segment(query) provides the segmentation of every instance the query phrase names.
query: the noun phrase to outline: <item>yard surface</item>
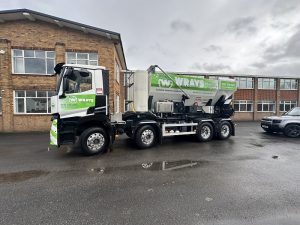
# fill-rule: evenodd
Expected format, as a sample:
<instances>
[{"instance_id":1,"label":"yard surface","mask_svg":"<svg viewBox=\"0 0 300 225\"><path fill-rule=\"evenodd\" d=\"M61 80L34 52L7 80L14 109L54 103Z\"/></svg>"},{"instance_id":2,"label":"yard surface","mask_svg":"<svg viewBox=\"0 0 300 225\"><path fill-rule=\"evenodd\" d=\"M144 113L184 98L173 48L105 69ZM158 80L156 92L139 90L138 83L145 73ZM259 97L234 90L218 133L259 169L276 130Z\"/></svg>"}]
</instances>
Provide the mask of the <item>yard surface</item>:
<instances>
[{"instance_id":1,"label":"yard surface","mask_svg":"<svg viewBox=\"0 0 300 225\"><path fill-rule=\"evenodd\" d=\"M70 147L65 147L60 150L47 151L49 140L48 134L42 133L8 134L0 134L0 224L116 224L142 225L163 224L182 225L203 224L207 225L234 224L292 225L300 223L300 139L289 139L280 134L267 134L262 131L258 123L245 122L237 124L235 137L222 141L216 140L206 143L199 143L189 137L172 138L165 140L163 144L150 149L139 150L124 136L118 137L114 145L114 150L106 154L89 157L82 156Z\"/></svg>"}]
</instances>

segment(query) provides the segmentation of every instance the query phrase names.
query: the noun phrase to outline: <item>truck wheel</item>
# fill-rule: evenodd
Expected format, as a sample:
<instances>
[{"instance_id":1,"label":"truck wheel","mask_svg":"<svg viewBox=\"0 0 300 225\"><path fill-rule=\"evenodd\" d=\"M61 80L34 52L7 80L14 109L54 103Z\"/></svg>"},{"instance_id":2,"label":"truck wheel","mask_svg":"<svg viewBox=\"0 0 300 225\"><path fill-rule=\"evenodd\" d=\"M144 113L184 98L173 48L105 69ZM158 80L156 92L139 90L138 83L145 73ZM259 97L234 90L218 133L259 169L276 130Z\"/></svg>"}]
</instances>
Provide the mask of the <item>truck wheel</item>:
<instances>
[{"instance_id":1,"label":"truck wheel","mask_svg":"<svg viewBox=\"0 0 300 225\"><path fill-rule=\"evenodd\" d=\"M196 134L198 141L205 142L210 141L213 137L214 133L213 135L213 128L211 124L206 122L201 124L200 124L198 128L197 134Z\"/></svg>"},{"instance_id":2,"label":"truck wheel","mask_svg":"<svg viewBox=\"0 0 300 225\"><path fill-rule=\"evenodd\" d=\"M135 141L138 147L142 149L149 148L153 146L156 142L156 133L154 129L151 125L145 125L138 129L135 136Z\"/></svg>"},{"instance_id":3,"label":"truck wheel","mask_svg":"<svg viewBox=\"0 0 300 225\"><path fill-rule=\"evenodd\" d=\"M295 124L289 124L291 125L287 125L284 129L284 134L288 137L295 138L300 136L300 126Z\"/></svg>"},{"instance_id":4,"label":"truck wheel","mask_svg":"<svg viewBox=\"0 0 300 225\"><path fill-rule=\"evenodd\" d=\"M108 141L108 137L106 133L102 128L96 127L91 127L93 128L89 128L82 133L81 136L81 146L84 153L84 154L89 155L100 154L104 153L107 149Z\"/></svg>"},{"instance_id":5,"label":"truck wheel","mask_svg":"<svg viewBox=\"0 0 300 225\"><path fill-rule=\"evenodd\" d=\"M230 137L232 132L232 125L227 121L223 121L220 126L220 130L218 132L218 138L222 140L224 140Z\"/></svg>"}]
</instances>

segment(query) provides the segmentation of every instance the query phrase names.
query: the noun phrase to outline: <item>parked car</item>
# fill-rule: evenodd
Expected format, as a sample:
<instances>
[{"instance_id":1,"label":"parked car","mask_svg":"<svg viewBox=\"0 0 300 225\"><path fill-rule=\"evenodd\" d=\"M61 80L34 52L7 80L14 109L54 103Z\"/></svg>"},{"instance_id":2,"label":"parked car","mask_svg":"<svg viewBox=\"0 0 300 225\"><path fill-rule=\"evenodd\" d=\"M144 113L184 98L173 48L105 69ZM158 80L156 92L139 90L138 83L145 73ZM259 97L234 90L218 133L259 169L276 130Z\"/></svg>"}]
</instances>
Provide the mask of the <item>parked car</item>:
<instances>
[{"instance_id":1,"label":"parked car","mask_svg":"<svg viewBox=\"0 0 300 225\"><path fill-rule=\"evenodd\" d=\"M290 137L295 138L300 136L300 107L296 107L280 116L272 116L264 117L261 121L261 125L262 129L269 133L278 132L283 132L286 136Z\"/></svg>"}]
</instances>

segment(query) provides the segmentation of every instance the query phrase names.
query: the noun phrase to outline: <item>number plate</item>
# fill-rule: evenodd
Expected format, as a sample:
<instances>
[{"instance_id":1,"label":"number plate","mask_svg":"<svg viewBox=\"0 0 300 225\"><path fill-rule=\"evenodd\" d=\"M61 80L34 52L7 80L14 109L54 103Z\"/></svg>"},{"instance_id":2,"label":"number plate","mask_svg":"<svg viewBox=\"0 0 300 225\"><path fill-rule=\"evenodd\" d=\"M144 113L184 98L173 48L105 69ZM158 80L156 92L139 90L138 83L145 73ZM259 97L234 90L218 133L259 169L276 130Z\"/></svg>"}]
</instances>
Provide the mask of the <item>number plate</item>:
<instances>
[{"instance_id":1,"label":"number plate","mask_svg":"<svg viewBox=\"0 0 300 225\"><path fill-rule=\"evenodd\" d=\"M262 128L269 128L269 126L267 125L262 125L261 124Z\"/></svg>"}]
</instances>

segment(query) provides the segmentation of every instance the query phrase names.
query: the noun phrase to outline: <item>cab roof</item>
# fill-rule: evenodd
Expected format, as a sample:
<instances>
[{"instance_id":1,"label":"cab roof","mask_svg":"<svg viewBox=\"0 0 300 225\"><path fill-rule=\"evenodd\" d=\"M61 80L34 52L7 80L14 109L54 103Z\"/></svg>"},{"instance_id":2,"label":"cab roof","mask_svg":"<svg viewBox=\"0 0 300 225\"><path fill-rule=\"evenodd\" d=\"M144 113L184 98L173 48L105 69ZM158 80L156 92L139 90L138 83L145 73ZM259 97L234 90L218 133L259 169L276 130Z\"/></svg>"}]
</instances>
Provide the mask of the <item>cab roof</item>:
<instances>
[{"instance_id":1,"label":"cab roof","mask_svg":"<svg viewBox=\"0 0 300 225\"><path fill-rule=\"evenodd\" d=\"M106 68L102 66L87 65L77 64L64 64L63 67L67 67L80 68L88 69L93 70L97 70L102 69L100 70L105 70Z\"/></svg>"}]
</instances>

